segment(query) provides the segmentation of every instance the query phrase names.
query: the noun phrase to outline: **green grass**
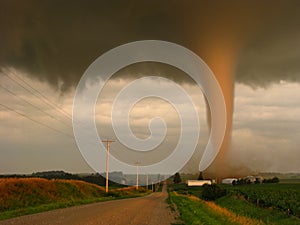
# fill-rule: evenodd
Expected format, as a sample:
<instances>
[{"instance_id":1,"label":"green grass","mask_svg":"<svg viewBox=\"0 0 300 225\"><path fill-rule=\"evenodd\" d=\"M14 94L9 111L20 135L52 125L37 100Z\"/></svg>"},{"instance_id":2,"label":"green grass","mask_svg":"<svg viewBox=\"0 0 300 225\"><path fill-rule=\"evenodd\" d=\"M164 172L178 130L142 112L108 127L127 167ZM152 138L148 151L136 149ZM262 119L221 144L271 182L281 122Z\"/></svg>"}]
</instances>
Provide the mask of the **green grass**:
<instances>
[{"instance_id":1,"label":"green grass","mask_svg":"<svg viewBox=\"0 0 300 225\"><path fill-rule=\"evenodd\" d=\"M230 221L230 219L223 215L221 215L215 212L202 202L194 201L186 197L182 196L176 196L172 193L170 193L170 197L172 202L175 203L180 214L180 219L187 225L200 225L204 224L217 225L228 225L237 224Z\"/></svg>"},{"instance_id":2,"label":"green grass","mask_svg":"<svg viewBox=\"0 0 300 225\"><path fill-rule=\"evenodd\" d=\"M172 184L168 186L169 191L175 191L180 194L189 194L199 197L201 193L202 189L202 187L198 187L194 186L193 187L189 187L185 184L183 183L179 183L181 184Z\"/></svg>"},{"instance_id":3,"label":"green grass","mask_svg":"<svg viewBox=\"0 0 300 225\"><path fill-rule=\"evenodd\" d=\"M274 224L293 225L300 224L300 218L292 215L288 215L286 208L279 208L278 205L293 208L296 213L300 202L299 200L300 196L300 184L266 184L256 185L235 186L225 185L220 185L228 190L228 195L225 196L216 200L215 203L222 207L223 207L238 215L262 221L265 224ZM175 200L172 201L187 208L187 212L183 209L181 209L183 214L183 220L188 224L193 224L197 216L193 216L193 209L195 205L201 203L189 202L192 200ZM188 187L184 184L173 184L169 186L169 191L175 191L180 194L187 195L193 195L199 197L201 196L202 187ZM199 217L200 218L205 217L196 211ZM198 207L203 209L203 205ZM187 218L191 216L191 221ZM209 222L206 224L214 224ZM255 199L261 199L258 201Z\"/></svg>"},{"instance_id":4,"label":"green grass","mask_svg":"<svg viewBox=\"0 0 300 225\"><path fill-rule=\"evenodd\" d=\"M52 210L54 209L65 208L78 205L93 203L98 202L112 200L117 198L113 197L101 197L103 198L86 199L74 201L70 200L71 201L60 202L56 202L47 204L43 204L35 206L21 208L0 212L0 220L2 220L16 217L41 212Z\"/></svg>"},{"instance_id":5,"label":"green grass","mask_svg":"<svg viewBox=\"0 0 300 225\"><path fill-rule=\"evenodd\" d=\"M280 184L284 183L285 184L300 184L300 179L299 178L295 179L289 178L291 179L288 178L284 178L286 179L280 179Z\"/></svg>"}]
</instances>

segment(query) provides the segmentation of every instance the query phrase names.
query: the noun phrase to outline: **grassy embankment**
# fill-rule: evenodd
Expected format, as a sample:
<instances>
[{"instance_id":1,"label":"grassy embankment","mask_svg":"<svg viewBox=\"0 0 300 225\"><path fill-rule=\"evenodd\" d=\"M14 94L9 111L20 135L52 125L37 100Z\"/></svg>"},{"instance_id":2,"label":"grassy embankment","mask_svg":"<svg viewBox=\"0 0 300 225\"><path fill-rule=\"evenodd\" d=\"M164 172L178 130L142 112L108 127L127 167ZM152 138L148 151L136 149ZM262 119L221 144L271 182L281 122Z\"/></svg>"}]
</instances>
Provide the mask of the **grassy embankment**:
<instances>
[{"instance_id":1,"label":"grassy embankment","mask_svg":"<svg viewBox=\"0 0 300 225\"><path fill-rule=\"evenodd\" d=\"M48 210L73 206L83 204L129 197L136 197L144 195L148 192L141 188L137 191L131 187L111 190L109 193L105 193L104 188L99 186L81 181L67 180L50 180L39 178L5 178L0 180L0 220L6 219L18 216L35 213Z\"/></svg>"},{"instance_id":2,"label":"grassy embankment","mask_svg":"<svg viewBox=\"0 0 300 225\"><path fill-rule=\"evenodd\" d=\"M289 185L285 184L265 184L261 185L229 186L224 186L227 190L227 195L214 201L205 201L192 196L201 196L202 187L188 187L184 184L179 185L171 185L169 189L170 193L170 201L176 204L182 221L186 224L280 224L293 225L300 224L300 218L290 214L295 213L282 208L278 208L275 204L288 205L290 201L295 202L300 198L300 185L293 184ZM261 201L256 201L254 197L258 197ZM271 193L272 198L270 198L268 193ZM270 201L265 201L268 197Z\"/></svg>"}]
</instances>

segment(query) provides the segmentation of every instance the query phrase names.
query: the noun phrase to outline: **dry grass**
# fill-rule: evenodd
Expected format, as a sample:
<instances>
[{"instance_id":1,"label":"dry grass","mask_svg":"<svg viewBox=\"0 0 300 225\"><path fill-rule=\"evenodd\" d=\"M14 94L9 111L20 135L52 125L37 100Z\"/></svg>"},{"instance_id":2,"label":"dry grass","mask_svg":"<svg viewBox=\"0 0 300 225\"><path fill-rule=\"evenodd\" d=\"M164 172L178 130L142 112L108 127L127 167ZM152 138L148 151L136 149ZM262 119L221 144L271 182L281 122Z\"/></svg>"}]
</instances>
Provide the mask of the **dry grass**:
<instances>
[{"instance_id":1,"label":"dry grass","mask_svg":"<svg viewBox=\"0 0 300 225\"><path fill-rule=\"evenodd\" d=\"M238 215L234 213L229 210L218 205L211 201L205 201L195 196L192 195L188 197L188 198L195 201L200 201L204 203L211 209L216 213L226 216L230 221L244 225L257 225L264 224L264 222Z\"/></svg>"},{"instance_id":2,"label":"dry grass","mask_svg":"<svg viewBox=\"0 0 300 225\"><path fill-rule=\"evenodd\" d=\"M0 180L0 212L2 211L15 209L27 207L56 202L70 201L83 199L90 198L100 197L105 195L103 188L96 185L87 183L82 181L68 180L49 180L41 178L4 178Z\"/></svg>"}]
</instances>

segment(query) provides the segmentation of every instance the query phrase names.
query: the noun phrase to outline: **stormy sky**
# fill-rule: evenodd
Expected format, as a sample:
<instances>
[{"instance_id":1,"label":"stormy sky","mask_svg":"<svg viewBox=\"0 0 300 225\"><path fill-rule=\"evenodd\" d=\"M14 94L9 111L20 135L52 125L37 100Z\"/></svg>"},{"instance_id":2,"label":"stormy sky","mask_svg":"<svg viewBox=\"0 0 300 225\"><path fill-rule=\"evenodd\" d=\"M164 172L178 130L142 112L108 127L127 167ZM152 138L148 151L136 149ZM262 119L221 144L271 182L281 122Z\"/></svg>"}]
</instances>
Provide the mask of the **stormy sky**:
<instances>
[{"instance_id":1,"label":"stormy sky","mask_svg":"<svg viewBox=\"0 0 300 225\"><path fill-rule=\"evenodd\" d=\"M136 1L37 1L31 0L21 1L1 0L0 5L0 67L1 71L0 102L0 173L30 173L35 171L60 169L72 172L88 172L92 171L83 159L74 142L71 119L73 99L76 87L83 73L92 62L103 53L119 45L138 40L161 40L173 42L189 48L202 58L211 68L220 80L230 80L232 76L235 84L230 86L229 97L233 94L232 134L227 156L228 167L249 169L255 171L300 172L298 164L300 157L299 143L300 129L300 5L299 1ZM116 92L131 80L144 75L159 75L173 80L183 86L190 94L197 104L202 131L197 153L184 170L190 172L197 172L200 157L207 140L208 130L206 122L206 106L201 92L192 80L182 72L170 67L156 63L144 63L123 69L110 81L97 106L97 121L100 132L105 136L113 136L111 129L107 128L110 105ZM146 137L148 120L157 115L165 117L169 128L168 139L163 146L167 153L176 143L178 132L175 112L164 102L152 98L139 103L132 113L132 127L137 136ZM157 84L153 83L145 84L145 88ZM117 142L114 149L121 148Z\"/></svg>"}]
</instances>

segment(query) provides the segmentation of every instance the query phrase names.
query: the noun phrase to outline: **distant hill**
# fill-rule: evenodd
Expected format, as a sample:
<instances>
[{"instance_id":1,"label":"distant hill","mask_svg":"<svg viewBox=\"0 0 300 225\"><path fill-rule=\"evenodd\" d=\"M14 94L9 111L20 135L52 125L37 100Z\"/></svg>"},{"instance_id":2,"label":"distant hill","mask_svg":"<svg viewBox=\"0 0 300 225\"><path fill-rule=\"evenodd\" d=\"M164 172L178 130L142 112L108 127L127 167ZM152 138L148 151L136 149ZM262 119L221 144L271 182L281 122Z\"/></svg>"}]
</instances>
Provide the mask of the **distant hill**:
<instances>
[{"instance_id":1,"label":"distant hill","mask_svg":"<svg viewBox=\"0 0 300 225\"><path fill-rule=\"evenodd\" d=\"M80 180L80 177L77 175L69 173L62 171L42 171L44 172L40 172L32 173L31 177L45 178L48 179L65 179Z\"/></svg>"},{"instance_id":2,"label":"distant hill","mask_svg":"<svg viewBox=\"0 0 300 225\"><path fill-rule=\"evenodd\" d=\"M73 174L63 171L44 171L40 172L36 172L31 174L23 175L25 174L4 174L0 175L0 178L44 178L50 180L54 179L75 180L79 180L94 184L96 184L100 186L105 186L105 182L106 182L105 178L98 173L90 174L79 175L77 174ZM115 182L109 181L109 185L113 185L120 186L115 184Z\"/></svg>"}]
</instances>

